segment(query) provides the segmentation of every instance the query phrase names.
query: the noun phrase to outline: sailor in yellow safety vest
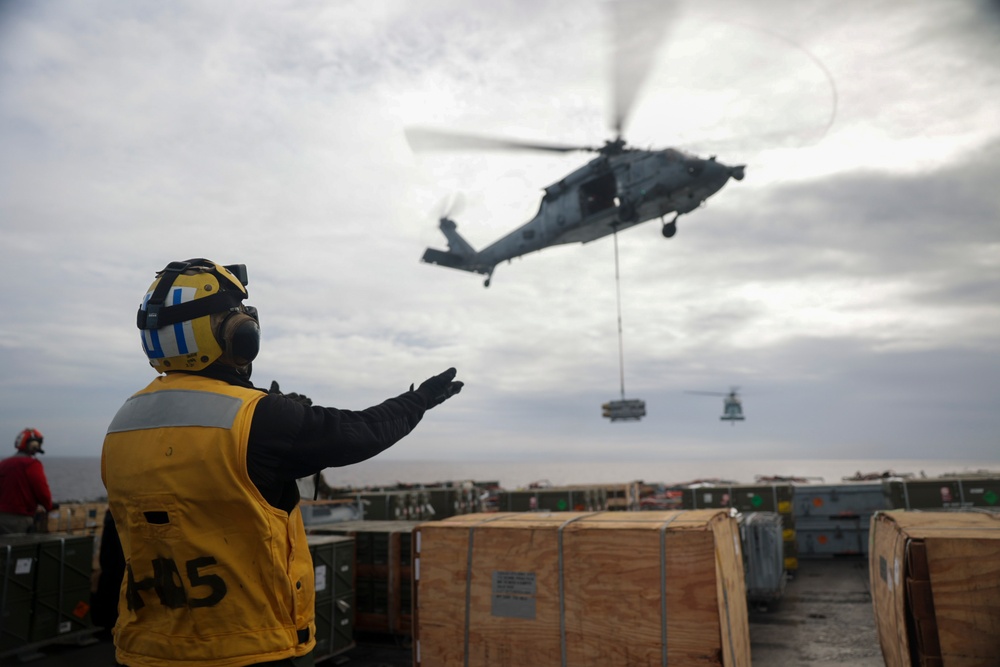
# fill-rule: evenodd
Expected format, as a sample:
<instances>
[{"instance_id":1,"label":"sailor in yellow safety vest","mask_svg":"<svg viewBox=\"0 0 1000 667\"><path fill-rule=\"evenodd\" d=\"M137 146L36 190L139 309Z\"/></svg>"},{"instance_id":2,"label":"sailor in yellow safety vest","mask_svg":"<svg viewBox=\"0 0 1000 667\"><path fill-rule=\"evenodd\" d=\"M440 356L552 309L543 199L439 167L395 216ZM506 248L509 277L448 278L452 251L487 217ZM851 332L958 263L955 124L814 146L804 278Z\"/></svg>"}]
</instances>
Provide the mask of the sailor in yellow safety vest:
<instances>
[{"instance_id":1,"label":"sailor in yellow safety vest","mask_svg":"<svg viewBox=\"0 0 1000 667\"><path fill-rule=\"evenodd\" d=\"M427 411L462 390L454 367L383 403L357 412L324 407L254 387L250 380L251 364L259 350L260 328L256 309L245 305L247 279L244 265L223 266L203 258L167 264L148 289L136 316L149 364L162 374L126 401L110 424L102 451L102 475L125 561L118 618L113 631L117 662L130 667L234 667L246 665L312 665L315 640L313 568L300 511L296 479L369 459L411 433Z\"/></svg>"}]
</instances>

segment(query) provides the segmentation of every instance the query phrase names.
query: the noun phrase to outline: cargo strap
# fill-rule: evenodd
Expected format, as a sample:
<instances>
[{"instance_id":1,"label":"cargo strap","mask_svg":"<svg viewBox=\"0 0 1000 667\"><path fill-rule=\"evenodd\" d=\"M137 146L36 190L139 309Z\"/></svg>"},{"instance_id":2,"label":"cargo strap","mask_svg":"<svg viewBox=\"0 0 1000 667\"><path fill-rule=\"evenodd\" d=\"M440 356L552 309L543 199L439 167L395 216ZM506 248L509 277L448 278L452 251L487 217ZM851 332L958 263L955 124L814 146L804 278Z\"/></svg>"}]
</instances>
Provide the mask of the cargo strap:
<instances>
[{"instance_id":1,"label":"cargo strap","mask_svg":"<svg viewBox=\"0 0 1000 667\"><path fill-rule=\"evenodd\" d=\"M566 667L567 662L566 643L565 612L565 597L564 564L563 532L565 527L579 520L602 513L600 512L592 512L568 520L561 524L557 530L558 550L558 573L560 628L561 660L562 667Z\"/></svg>"},{"instance_id":2,"label":"cargo strap","mask_svg":"<svg viewBox=\"0 0 1000 667\"><path fill-rule=\"evenodd\" d=\"M661 580L660 584L661 602L661 662L664 667L668 664L667 651L668 642L667 639L667 614L666 591L666 534L668 526L680 515L677 513L672 516L663 523L659 528L660 536L660 574Z\"/></svg>"},{"instance_id":3,"label":"cargo strap","mask_svg":"<svg viewBox=\"0 0 1000 667\"><path fill-rule=\"evenodd\" d=\"M475 528L480 525L494 521L499 519L510 518L509 515L502 514L497 516L486 519L469 527L469 534L467 556L466 590L465 601L464 644L464 666L468 667L469 663L470 631L471 603L471 585L473 553Z\"/></svg>"}]
</instances>

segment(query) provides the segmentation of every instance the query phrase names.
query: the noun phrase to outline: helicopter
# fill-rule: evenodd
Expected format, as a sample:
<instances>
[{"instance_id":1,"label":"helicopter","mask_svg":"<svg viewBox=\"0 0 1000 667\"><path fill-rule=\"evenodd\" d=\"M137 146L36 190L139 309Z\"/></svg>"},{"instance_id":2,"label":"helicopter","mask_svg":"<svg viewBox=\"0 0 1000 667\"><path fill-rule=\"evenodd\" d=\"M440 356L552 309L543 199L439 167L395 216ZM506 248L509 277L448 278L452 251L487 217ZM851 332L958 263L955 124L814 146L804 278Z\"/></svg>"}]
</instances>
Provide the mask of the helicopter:
<instances>
[{"instance_id":1,"label":"helicopter","mask_svg":"<svg viewBox=\"0 0 1000 667\"><path fill-rule=\"evenodd\" d=\"M541 151L563 153L582 151L598 154L586 164L547 187L534 218L478 252L458 231L456 222L445 213L437 223L447 242L447 250L426 248L421 262L485 275L484 286L489 287L495 267L502 262L555 245L590 242L660 217L663 237L672 238L677 232L677 219L698 209L707 199L721 190L730 179L743 180L746 165L727 166L714 157L702 158L675 148L647 150L630 147L623 138L623 130L631 105L652 64L651 55L660 40L657 23L666 23L656 17L656 3L611 3L615 16L614 82L614 110L612 122L615 138L595 147L532 142L423 128L406 128L405 135L413 151L469 149Z\"/></svg>"},{"instance_id":2,"label":"helicopter","mask_svg":"<svg viewBox=\"0 0 1000 667\"><path fill-rule=\"evenodd\" d=\"M739 387L732 387L728 393L722 392L692 391L685 392L692 394L718 396L724 396L723 408L724 407L723 413L720 417L720 421L728 421L734 426L736 421L744 421L745 417L742 410L742 404L738 393Z\"/></svg>"}]
</instances>

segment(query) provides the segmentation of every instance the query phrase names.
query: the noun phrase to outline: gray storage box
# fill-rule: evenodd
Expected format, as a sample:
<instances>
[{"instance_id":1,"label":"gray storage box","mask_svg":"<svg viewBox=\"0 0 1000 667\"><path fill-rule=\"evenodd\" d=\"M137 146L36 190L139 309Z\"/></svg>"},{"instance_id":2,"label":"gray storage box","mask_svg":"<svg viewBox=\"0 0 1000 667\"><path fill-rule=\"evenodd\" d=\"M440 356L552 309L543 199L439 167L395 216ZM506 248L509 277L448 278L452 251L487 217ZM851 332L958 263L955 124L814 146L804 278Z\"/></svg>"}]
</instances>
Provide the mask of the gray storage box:
<instances>
[{"instance_id":1,"label":"gray storage box","mask_svg":"<svg viewBox=\"0 0 1000 667\"><path fill-rule=\"evenodd\" d=\"M889 504L884 494L881 481L869 484L803 485L795 487L794 512L797 522L802 519L844 516L870 517L874 512L889 508Z\"/></svg>"}]
</instances>

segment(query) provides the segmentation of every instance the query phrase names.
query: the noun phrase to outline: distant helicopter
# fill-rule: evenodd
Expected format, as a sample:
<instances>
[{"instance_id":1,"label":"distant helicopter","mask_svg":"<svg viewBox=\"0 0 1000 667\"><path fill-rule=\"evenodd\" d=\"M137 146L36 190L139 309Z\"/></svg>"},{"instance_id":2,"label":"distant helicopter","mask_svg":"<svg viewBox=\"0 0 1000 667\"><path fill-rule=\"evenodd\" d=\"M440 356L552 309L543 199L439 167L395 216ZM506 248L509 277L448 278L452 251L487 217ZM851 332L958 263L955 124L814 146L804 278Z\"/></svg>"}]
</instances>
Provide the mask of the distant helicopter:
<instances>
[{"instance_id":1,"label":"distant helicopter","mask_svg":"<svg viewBox=\"0 0 1000 667\"><path fill-rule=\"evenodd\" d=\"M457 223L446 214L439 219L439 227L447 240L448 251L427 248L421 261L485 275L484 286L489 287L496 264L554 245L593 241L652 219L675 214L662 228L663 237L674 237L679 216L694 211L732 179L743 180L746 165L729 166L717 161L715 156L704 159L673 148L646 150L630 148L621 135L633 100L652 63L652 55L666 21L655 18L666 3L614 2L616 35L613 127L616 137L600 146L576 146L528 142L420 128L408 128L405 133L413 150L482 149L530 150L555 152L590 151L599 155L581 168L545 188L538 212L530 221L478 252L457 231Z\"/></svg>"},{"instance_id":2,"label":"distant helicopter","mask_svg":"<svg viewBox=\"0 0 1000 667\"><path fill-rule=\"evenodd\" d=\"M736 421L744 421L745 417L742 410L742 404L738 393L739 387L732 387L728 393L722 392L690 391L685 393L703 395L720 396L724 396L724 410L722 416L720 416L720 421L728 421L734 426Z\"/></svg>"}]
</instances>

